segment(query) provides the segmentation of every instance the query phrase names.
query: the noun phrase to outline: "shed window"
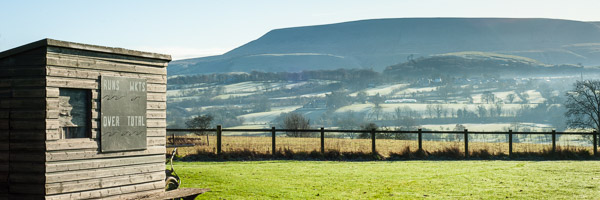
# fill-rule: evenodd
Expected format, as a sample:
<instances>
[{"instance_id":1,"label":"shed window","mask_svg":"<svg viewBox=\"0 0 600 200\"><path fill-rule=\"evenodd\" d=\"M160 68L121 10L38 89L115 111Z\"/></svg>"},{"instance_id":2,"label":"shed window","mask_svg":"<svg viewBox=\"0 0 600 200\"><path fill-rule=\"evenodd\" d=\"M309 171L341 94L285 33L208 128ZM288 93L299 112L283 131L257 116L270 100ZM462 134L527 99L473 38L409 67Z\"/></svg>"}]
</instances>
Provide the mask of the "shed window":
<instances>
[{"instance_id":1,"label":"shed window","mask_svg":"<svg viewBox=\"0 0 600 200\"><path fill-rule=\"evenodd\" d=\"M89 90L80 89L60 88L59 91L59 117L60 129L62 134L62 138L83 138L90 137L91 133L90 125L91 99L91 91Z\"/></svg>"}]
</instances>

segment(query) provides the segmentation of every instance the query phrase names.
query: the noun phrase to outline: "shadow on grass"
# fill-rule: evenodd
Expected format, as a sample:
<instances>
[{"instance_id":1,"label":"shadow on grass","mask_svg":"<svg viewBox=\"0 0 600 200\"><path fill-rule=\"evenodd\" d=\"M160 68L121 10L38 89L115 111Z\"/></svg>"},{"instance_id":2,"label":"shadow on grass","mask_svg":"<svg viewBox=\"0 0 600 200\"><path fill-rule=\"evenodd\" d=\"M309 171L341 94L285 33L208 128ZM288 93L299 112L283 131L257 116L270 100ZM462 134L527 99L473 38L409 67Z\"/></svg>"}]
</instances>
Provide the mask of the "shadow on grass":
<instances>
[{"instance_id":1,"label":"shadow on grass","mask_svg":"<svg viewBox=\"0 0 600 200\"><path fill-rule=\"evenodd\" d=\"M219 156L216 152L199 149L194 153L178 158L178 160L187 161L240 161L263 160L307 160L312 161L316 160L339 161L375 161L379 160L384 161L419 160L534 160L538 161L543 160L599 160L598 157L594 157L589 151L582 149L557 147L556 152L552 152L551 148L536 152L514 152L510 156L503 153L492 153L486 149L482 149L474 151L470 151L470 155L467 159L459 147L448 147L444 149L435 151L413 150L407 147L399 152L392 152L387 158L378 153L364 152L341 152L337 150L327 150L323 153L315 150L309 152L305 151L294 151L290 149L278 149L275 154L259 152L247 149L222 152Z\"/></svg>"}]
</instances>

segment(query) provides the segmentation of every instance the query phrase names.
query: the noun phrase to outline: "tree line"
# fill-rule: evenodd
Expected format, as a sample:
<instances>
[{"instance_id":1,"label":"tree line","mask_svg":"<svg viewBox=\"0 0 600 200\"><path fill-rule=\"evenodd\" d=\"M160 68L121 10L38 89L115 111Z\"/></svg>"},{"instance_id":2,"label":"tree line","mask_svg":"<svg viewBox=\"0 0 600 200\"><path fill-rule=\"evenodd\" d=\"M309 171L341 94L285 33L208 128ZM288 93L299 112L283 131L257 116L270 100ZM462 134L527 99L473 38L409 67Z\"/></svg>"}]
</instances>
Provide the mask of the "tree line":
<instances>
[{"instance_id":1,"label":"tree line","mask_svg":"<svg viewBox=\"0 0 600 200\"><path fill-rule=\"evenodd\" d=\"M296 72L267 72L253 71L249 73L224 73L202 74L187 76L179 76L168 79L169 85L175 84L178 85L203 83L216 84L226 84L250 81L266 81L270 82L275 81L304 81L314 79L340 81L368 81L377 78L381 74L370 69L337 69L335 70L320 70Z\"/></svg>"}]
</instances>

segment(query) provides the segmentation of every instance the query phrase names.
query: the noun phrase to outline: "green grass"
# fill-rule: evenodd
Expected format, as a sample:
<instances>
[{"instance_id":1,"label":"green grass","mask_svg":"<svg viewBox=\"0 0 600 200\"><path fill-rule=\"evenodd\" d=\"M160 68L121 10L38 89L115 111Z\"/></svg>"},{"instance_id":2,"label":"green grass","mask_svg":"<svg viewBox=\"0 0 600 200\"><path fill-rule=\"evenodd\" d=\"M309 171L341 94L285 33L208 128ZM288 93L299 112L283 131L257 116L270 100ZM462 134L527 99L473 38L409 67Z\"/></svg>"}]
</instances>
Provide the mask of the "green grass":
<instances>
[{"instance_id":1,"label":"green grass","mask_svg":"<svg viewBox=\"0 0 600 200\"><path fill-rule=\"evenodd\" d=\"M405 161L343 162L321 161L254 161L251 162L176 162L175 169L182 178L184 187L210 188L212 191L202 195L196 199L418 199L423 198L446 199L600 199L600 162L596 161Z\"/></svg>"}]
</instances>

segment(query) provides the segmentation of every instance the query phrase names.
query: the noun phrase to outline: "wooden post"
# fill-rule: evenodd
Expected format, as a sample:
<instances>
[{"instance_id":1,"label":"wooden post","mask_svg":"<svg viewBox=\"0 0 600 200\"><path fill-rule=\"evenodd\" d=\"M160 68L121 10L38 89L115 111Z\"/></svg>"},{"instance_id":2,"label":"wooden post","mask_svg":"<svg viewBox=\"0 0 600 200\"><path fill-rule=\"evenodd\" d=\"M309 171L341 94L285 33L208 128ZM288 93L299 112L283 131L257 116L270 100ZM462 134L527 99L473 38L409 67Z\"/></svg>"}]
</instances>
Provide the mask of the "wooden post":
<instances>
[{"instance_id":1,"label":"wooden post","mask_svg":"<svg viewBox=\"0 0 600 200\"><path fill-rule=\"evenodd\" d=\"M422 129L418 129L418 147L419 151L422 151L423 150L422 145Z\"/></svg>"},{"instance_id":2,"label":"wooden post","mask_svg":"<svg viewBox=\"0 0 600 200\"><path fill-rule=\"evenodd\" d=\"M596 158L597 154L597 132L595 131L593 131L593 154Z\"/></svg>"},{"instance_id":3,"label":"wooden post","mask_svg":"<svg viewBox=\"0 0 600 200\"><path fill-rule=\"evenodd\" d=\"M556 131L554 130L552 130L552 153L555 153L556 151Z\"/></svg>"},{"instance_id":4,"label":"wooden post","mask_svg":"<svg viewBox=\"0 0 600 200\"><path fill-rule=\"evenodd\" d=\"M509 156L511 156L513 151L513 137L512 130L509 130L508 137L509 135L508 141L509 139L508 143L509 141Z\"/></svg>"},{"instance_id":5,"label":"wooden post","mask_svg":"<svg viewBox=\"0 0 600 200\"><path fill-rule=\"evenodd\" d=\"M324 137L325 133L324 131L324 127L321 127L320 140L321 138L320 142L321 140L321 154L324 154L325 152L325 146Z\"/></svg>"},{"instance_id":6,"label":"wooden post","mask_svg":"<svg viewBox=\"0 0 600 200\"><path fill-rule=\"evenodd\" d=\"M221 151L222 151L221 147L222 141L221 142L222 132L222 127L221 125L217 125L217 154L220 155L221 155Z\"/></svg>"},{"instance_id":7,"label":"wooden post","mask_svg":"<svg viewBox=\"0 0 600 200\"><path fill-rule=\"evenodd\" d=\"M173 132L171 139L172 137L172 145L175 145L175 135Z\"/></svg>"},{"instance_id":8,"label":"wooden post","mask_svg":"<svg viewBox=\"0 0 600 200\"><path fill-rule=\"evenodd\" d=\"M371 131L372 143L372 153L375 154L376 154L376 129L372 129Z\"/></svg>"},{"instance_id":9,"label":"wooden post","mask_svg":"<svg viewBox=\"0 0 600 200\"><path fill-rule=\"evenodd\" d=\"M599 142L600 144L600 141L596 140L596 143L593 145L600 146ZM599 132L596 132L596 136L597 136L599 137L596 137L600 139L600 134L597 133Z\"/></svg>"},{"instance_id":10,"label":"wooden post","mask_svg":"<svg viewBox=\"0 0 600 200\"><path fill-rule=\"evenodd\" d=\"M465 151L465 158L468 158L469 156L468 141L468 129L464 129L464 135Z\"/></svg>"},{"instance_id":11,"label":"wooden post","mask_svg":"<svg viewBox=\"0 0 600 200\"><path fill-rule=\"evenodd\" d=\"M271 130L272 136L272 155L275 156L276 150L276 128L274 127L273 126Z\"/></svg>"}]
</instances>

